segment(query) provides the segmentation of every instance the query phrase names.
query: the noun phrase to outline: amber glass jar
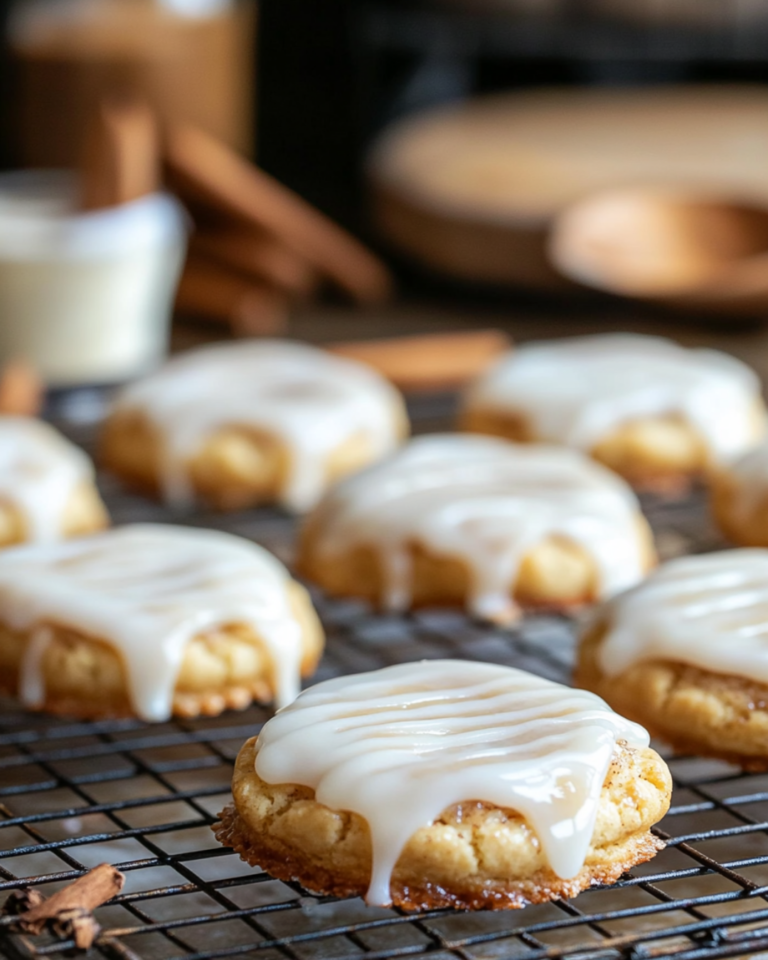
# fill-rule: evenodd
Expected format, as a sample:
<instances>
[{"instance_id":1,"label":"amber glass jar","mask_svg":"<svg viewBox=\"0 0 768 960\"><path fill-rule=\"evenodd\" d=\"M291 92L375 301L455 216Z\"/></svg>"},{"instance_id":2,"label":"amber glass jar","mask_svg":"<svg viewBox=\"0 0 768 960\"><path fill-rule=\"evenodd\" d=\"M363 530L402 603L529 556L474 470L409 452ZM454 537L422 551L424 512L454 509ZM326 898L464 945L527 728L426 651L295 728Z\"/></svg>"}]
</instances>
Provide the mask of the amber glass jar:
<instances>
[{"instance_id":1,"label":"amber glass jar","mask_svg":"<svg viewBox=\"0 0 768 960\"><path fill-rule=\"evenodd\" d=\"M84 129L93 106L106 94L137 94L150 100L162 116L192 121L246 153L252 152L255 0L20 0L11 17L10 42L18 70L18 126L22 161L31 166L68 166L78 159Z\"/></svg>"}]
</instances>

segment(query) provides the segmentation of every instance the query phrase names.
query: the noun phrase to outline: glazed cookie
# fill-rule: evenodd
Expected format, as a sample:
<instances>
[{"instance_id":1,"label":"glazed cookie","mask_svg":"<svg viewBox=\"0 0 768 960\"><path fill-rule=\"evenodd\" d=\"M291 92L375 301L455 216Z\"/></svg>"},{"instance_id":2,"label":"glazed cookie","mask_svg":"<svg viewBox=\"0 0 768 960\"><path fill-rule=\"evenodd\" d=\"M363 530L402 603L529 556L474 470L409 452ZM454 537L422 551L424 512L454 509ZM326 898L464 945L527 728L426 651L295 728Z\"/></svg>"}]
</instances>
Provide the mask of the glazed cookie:
<instances>
[{"instance_id":1,"label":"glazed cookie","mask_svg":"<svg viewBox=\"0 0 768 960\"><path fill-rule=\"evenodd\" d=\"M716 472L713 478L711 493L712 512L720 528L729 539L743 546L768 546L768 441L764 443Z\"/></svg>"},{"instance_id":2,"label":"glazed cookie","mask_svg":"<svg viewBox=\"0 0 768 960\"><path fill-rule=\"evenodd\" d=\"M679 750L717 756L757 770L768 768L768 550L742 549L679 559L665 564L644 583L606 603L585 633L581 645L575 682L597 694Z\"/></svg>"},{"instance_id":3,"label":"glazed cookie","mask_svg":"<svg viewBox=\"0 0 768 960\"><path fill-rule=\"evenodd\" d=\"M157 373L127 388L117 399L104 431L101 455L106 466L129 482L160 494L170 505L185 506L198 499L222 509L238 509L264 502L276 502L297 513L312 507L330 482L391 453L408 431L403 402L395 388L368 367L303 344L281 341L238 342L191 351L174 359Z\"/></svg>"},{"instance_id":4,"label":"glazed cookie","mask_svg":"<svg viewBox=\"0 0 768 960\"><path fill-rule=\"evenodd\" d=\"M0 416L0 548L27 542L50 542L99 530L108 524L108 517L95 486L93 465L85 453L67 440L50 425L35 419L11 416Z\"/></svg>"},{"instance_id":5,"label":"glazed cookie","mask_svg":"<svg viewBox=\"0 0 768 960\"><path fill-rule=\"evenodd\" d=\"M766 417L757 376L736 358L713 350L687 349L662 338L622 334L613 334L526 345L513 352L471 387L466 397L461 422L465 430L503 436L512 440L557 443L579 448L641 488L665 490L683 489L695 478L707 475L716 465L739 455L757 443L765 433Z\"/></svg>"},{"instance_id":6,"label":"glazed cookie","mask_svg":"<svg viewBox=\"0 0 768 960\"><path fill-rule=\"evenodd\" d=\"M259 736L246 742L239 755L233 781L234 804L224 810L215 831L219 840L282 880L296 880L311 891L340 896L366 895L367 903L421 909L449 906L459 908L512 908L580 892L594 883L610 883L635 864L650 859L663 845L649 830L668 811L671 777L640 726L623 719L598 698L508 667L451 660L404 664L365 674L331 680L311 688L264 726Z\"/></svg>"},{"instance_id":7,"label":"glazed cookie","mask_svg":"<svg viewBox=\"0 0 768 960\"><path fill-rule=\"evenodd\" d=\"M273 556L249 541L220 532L159 525L134 525L60 544L18 547L0 554L0 692L17 696L27 707L85 717L135 716L156 722L177 715L217 714L227 707L244 707L254 699L287 704L298 694L300 675L312 672L323 648L322 631L307 595Z\"/></svg>"},{"instance_id":8,"label":"glazed cookie","mask_svg":"<svg viewBox=\"0 0 768 960\"><path fill-rule=\"evenodd\" d=\"M576 451L551 447L518 445L494 438L464 435L434 435L414 439L390 459L336 485L309 517L302 533L298 562L301 572L333 595L363 597L395 612L426 605L464 605L476 616L502 622L516 616L516 605L560 607L591 601L635 584L655 562L651 534L631 490L623 481Z\"/></svg>"}]
</instances>

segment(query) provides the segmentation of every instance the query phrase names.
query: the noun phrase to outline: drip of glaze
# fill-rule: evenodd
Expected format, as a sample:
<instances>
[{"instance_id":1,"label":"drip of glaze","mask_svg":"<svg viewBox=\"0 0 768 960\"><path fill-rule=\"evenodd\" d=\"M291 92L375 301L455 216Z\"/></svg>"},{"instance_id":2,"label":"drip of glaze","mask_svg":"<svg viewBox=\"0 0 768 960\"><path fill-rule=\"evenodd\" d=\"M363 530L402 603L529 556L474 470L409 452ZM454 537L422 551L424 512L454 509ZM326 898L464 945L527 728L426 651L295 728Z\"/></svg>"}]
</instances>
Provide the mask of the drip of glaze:
<instances>
[{"instance_id":1,"label":"drip of glaze","mask_svg":"<svg viewBox=\"0 0 768 960\"><path fill-rule=\"evenodd\" d=\"M603 673L610 677L620 674L637 663L658 660L682 662L705 670L768 684L768 549L736 549L669 561L639 586L615 598L600 616L608 628L598 651L598 662Z\"/></svg>"},{"instance_id":2,"label":"drip of glaze","mask_svg":"<svg viewBox=\"0 0 768 960\"><path fill-rule=\"evenodd\" d=\"M171 715L173 692L186 647L193 636L231 624L248 624L264 644L271 659L277 703L287 705L298 694L301 651L300 627L292 612L289 599L289 574L275 558L253 543L225 533L149 524L130 526L52 545L18 547L0 553L0 617L12 630L32 630L21 668L20 699L29 707L40 707L45 697L42 663L51 634L48 624L56 623L107 642L119 654L125 669L130 701L137 715L146 720L163 721Z\"/></svg>"},{"instance_id":3,"label":"drip of glaze","mask_svg":"<svg viewBox=\"0 0 768 960\"><path fill-rule=\"evenodd\" d=\"M576 451L537 445L516 445L502 440L474 435L433 435L414 439L391 458L337 484L326 496L311 519L319 554L329 561L357 546L373 546L379 551L385 583L384 605L393 610L405 610L410 603L409 545L418 541L436 554L461 558L471 571L469 607L477 616L501 620L510 615L510 598L523 556L550 535L560 535L583 547L597 563L600 595L609 595L635 584L644 574L643 546L638 531L639 503L625 482Z\"/></svg>"},{"instance_id":4,"label":"drip of glaze","mask_svg":"<svg viewBox=\"0 0 768 960\"><path fill-rule=\"evenodd\" d=\"M399 442L398 422L399 396L390 384L367 367L304 344L268 340L218 345L180 355L155 374L126 388L116 401L116 411L139 410L162 433L164 457L161 482L165 499L174 506L189 506L194 496L186 465L209 436L225 427L252 427L276 437L288 448L290 461L281 498L284 506L299 513L313 506L324 491L328 456L347 440L359 436L367 443L372 460L388 454Z\"/></svg>"},{"instance_id":5,"label":"drip of glaze","mask_svg":"<svg viewBox=\"0 0 768 960\"><path fill-rule=\"evenodd\" d=\"M704 439L715 462L738 456L758 441L766 429L759 415L760 385L757 376L745 364L724 353L706 349L686 349L666 339L641 335L612 334L525 345L514 351L474 385L468 396L468 407L523 413L540 440L566 444L588 451L621 424L634 420L671 414L682 416Z\"/></svg>"},{"instance_id":6,"label":"drip of glaze","mask_svg":"<svg viewBox=\"0 0 768 960\"><path fill-rule=\"evenodd\" d=\"M614 713L600 698L520 671L496 665L446 660L404 664L365 674L335 679L312 687L265 725L259 736L255 769L265 783L296 783L314 790L317 801L332 809L352 811L365 818L371 831L373 864L367 902L389 905L391 874L408 839L455 803L483 801L519 812L533 828L552 870L564 880L575 876L584 864L593 832L600 793L618 740L640 747L649 745L646 730Z\"/></svg>"},{"instance_id":7,"label":"drip of glaze","mask_svg":"<svg viewBox=\"0 0 768 960\"><path fill-rule=\"evenodd\" d=\"M22 417L0 416L0 500L13 506L23 517L27 539L33 542L50 543L63 537L63 521L69 502L79 486L94 480L93 466L86 454L68 441L52 427L40 421Z\"/></svg>"}]
</instances>

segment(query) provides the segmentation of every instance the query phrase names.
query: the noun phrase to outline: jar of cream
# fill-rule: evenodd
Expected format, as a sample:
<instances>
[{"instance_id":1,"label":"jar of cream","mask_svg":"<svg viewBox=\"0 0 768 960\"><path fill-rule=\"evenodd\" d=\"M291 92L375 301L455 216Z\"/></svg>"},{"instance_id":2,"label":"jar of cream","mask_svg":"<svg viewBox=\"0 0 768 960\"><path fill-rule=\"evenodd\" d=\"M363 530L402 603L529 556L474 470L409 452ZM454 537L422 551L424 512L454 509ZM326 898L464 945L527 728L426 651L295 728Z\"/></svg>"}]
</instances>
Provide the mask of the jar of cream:
<instances>
[{"instance_id":1,"label":"jar of cream","mask_svg":"<svg viewBox=\"0 0 768 960\"><path fill-rule=\"evenodd\" d=\"M169 194L155 193L120 206L89 212L79 212L77 175L68 171L26 170L0 175L0 361L23 358L33 364L51 387L115 383L144 373L161 362L167 351L172 305L186 249L187 222L182 206Z\"/></svg>"}]
</instances>

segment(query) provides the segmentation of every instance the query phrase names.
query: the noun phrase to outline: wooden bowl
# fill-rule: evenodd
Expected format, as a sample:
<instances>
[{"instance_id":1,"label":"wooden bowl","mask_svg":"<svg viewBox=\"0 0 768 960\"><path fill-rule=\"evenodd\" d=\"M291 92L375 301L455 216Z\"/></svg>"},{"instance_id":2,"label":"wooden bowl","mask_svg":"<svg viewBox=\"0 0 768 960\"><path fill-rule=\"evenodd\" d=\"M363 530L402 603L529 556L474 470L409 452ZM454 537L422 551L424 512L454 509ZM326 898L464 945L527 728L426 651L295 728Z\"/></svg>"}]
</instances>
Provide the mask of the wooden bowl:
<instances>
[{"instance_id":1,"label":"wooden bowl","mask_svg":"<svg viewBox=\"0 0 768 960\"><path fill-rule=\"evenodd\" d=\"M574 202L597 191L636 184L684 186L691 190L740 196L749 201L768 201L765 159L768 154L768 90L760 86L702 86L640 89L552 90L496 95L412 116L390 127L373 147L368 166L375 222L384 237L423 265L472 281L553 289L566 283L547 259L547 237L555 216Z\"/></svg>"},{"instance_id":2,"label":"wooden bowl","mask_svg":"<svg viewBox=\"0 0 768 960\"><path fill-rule=\"evenodd\" d=\"M693 307L724 313L765 314L768 310L768 203L758 205L741 199L694 193L686 190L636 187L602 192L577 203L555 220L550 243L551 259L559 271L575 281L606 292L661 302L674 306Z\"/></svg>"}]
</instances>

